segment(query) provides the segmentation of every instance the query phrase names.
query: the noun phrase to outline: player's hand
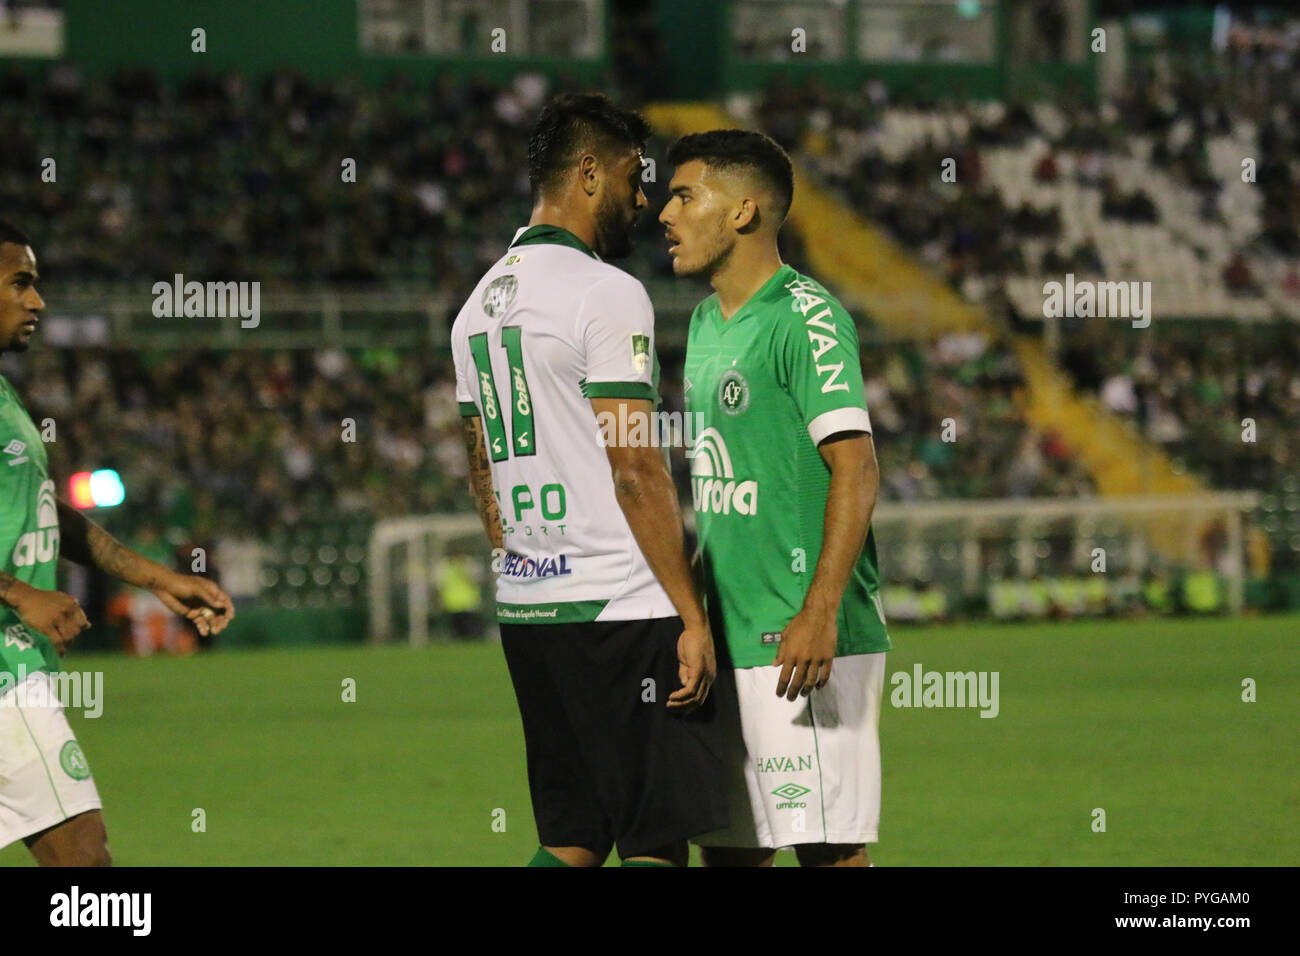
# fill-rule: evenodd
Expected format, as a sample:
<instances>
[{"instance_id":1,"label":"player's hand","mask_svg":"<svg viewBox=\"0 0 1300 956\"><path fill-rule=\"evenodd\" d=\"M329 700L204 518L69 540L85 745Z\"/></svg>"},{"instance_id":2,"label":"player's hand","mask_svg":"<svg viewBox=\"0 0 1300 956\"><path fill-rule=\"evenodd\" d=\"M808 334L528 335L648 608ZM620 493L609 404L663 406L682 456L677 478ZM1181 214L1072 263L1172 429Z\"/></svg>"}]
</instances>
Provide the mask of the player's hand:
<instances>
[{"instance_id":1,"label":"player's hand","mask_svg":"<svg viewBox=\"0 0 1300 956\"><path fill-rule=\"evenodd\" d=\"M220 587L210 580L196 575L175 574L161 587L152 589L153 593L172 611L191 620L200 634L206 636L220 633L234 616L234 607L230 598Z\"/></svg>"},{"instance_id":2,"label":"player's hand","mask_svg":"<svg viewBox=\"0 0 1300 956\"><path fill-rule=\"evenodd\" d=\"M65 593L28 587L20 594L12 605L24 623L50 638L59 656L63 656L74 639L90 624L77 599Z\"/></svg>"},{"instance_id":3,"label":"player's hand","mask_svg":"<svg viewBox=\"0 0 1300 956\"><path fill-rule=\"evenodd\" d=\"M700 627L684 629L678 641L679 678L683 686L670 695L666 705L669 710L687 713L699 707L704 701L716 676L716 662L712 637L709 627L706 623Z\"/></svg>"},{"instance_id":4,"label":"player's hand","mask_svg":"<svg viewBox=\"0 0 1300 956\"><path fill-rule=\"evenodd\" d=\"M794 617L783 631L779 648L773 663L782 667L775 693L793 702L800 695L806 696L814 690L823 687L829 679L837 645L837 630L835 616L815 613L805 608Z\"/></svg>"}]
</instances>

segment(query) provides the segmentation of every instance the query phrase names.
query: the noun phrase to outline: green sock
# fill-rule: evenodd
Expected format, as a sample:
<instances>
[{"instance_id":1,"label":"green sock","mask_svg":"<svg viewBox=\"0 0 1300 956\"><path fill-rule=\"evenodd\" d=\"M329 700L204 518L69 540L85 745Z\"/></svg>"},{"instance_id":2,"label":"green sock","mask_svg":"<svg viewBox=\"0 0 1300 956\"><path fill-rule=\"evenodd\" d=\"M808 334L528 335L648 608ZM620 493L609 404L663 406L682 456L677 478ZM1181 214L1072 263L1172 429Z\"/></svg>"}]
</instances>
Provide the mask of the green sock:
<instances>
[{"instance_id":1,"label":"green sock","mask_svg":"<svg viewBox=\"0 0 1300 956\"><path fill-rule=\"evenodd\" d=\"M674 864L664 861L640 860L624 860L621 864L622 867L662 867L673 868Z\"/></svg>"},{"instance_id":2,"label":"green sock","mask_svg":"<svg viewBox=\"0 0 1300 956\"><path fill-rule=\"evenodd\" d=\"M543 847L539 847L536 854L527 865L529 867L568 867L569 865Z\"/></svg>"}]
</instances>

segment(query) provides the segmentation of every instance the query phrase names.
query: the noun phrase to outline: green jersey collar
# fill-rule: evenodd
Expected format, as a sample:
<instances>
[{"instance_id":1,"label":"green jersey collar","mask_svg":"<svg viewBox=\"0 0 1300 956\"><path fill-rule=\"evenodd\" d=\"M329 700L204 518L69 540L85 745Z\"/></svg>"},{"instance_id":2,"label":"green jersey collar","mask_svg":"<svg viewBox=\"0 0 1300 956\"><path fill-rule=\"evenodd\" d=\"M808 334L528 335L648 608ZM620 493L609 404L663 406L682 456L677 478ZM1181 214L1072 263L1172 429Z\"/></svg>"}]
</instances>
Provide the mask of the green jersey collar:
<instances>
[{"instance_id":1,"label":"green jersey collar","mask_svg":"<svg viewBox=\"0 0 1300 956\"><path fill-rule=\"evenodd\" d=\"M728 325L748 315L753 308L761 305L774 298L775 290L782 290L787 282L797 274L790 264L782 264L764 284L728 319L723 318L719 301L716 293L710 298L717 322Z\"/></svg>"},{"instance_id":2,"label":"green jersey collar","mask_svg":"<svg viewBox=\"0 0 1300 956\"><path fill-rule=\"evenodd\" d=\"M524 229L511 244L511 248L534 244L557 244L570 247L600 261L599 257L590 247L574 234L564 228L548 224L540 224Z\"/></svg>"}]
</instances>

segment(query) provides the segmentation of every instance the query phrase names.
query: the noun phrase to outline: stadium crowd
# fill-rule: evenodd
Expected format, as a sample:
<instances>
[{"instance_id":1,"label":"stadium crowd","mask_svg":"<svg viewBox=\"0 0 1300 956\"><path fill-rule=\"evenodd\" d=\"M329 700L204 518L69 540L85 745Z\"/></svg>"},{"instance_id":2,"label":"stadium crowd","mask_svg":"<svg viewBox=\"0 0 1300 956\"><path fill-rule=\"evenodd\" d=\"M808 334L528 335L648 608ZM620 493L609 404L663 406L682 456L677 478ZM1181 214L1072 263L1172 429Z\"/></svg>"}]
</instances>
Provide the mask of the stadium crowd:
<instances>
[{"instance_id":1,"label":"stadium crowd","mask_svg":"<svg viewBox=\"0 0 1300 956\"><path fill-rule=\"evenodd\" d=\"M353 287L436 284L463 298L529 210L524 149L530 124L550 89L540 77L524 75L505 87L444 77L425 88L397 78L381 88L276 75L258 84L238 76L197 76L173 86L146 72L121 74L106 84L86 83L72 66L59 65L43 81L19 72L0 77L0 111L35 118L15 126L18 143L0 158L0 194L11 217L34 232L47 288L90 282L144 282L180 271L193 280L258 277L268 293L280 285L331 284ZM39 420L47 414L66 424L54 457L56 470L117 466L138 498L209 527L256 529L304 515L355 511L372 515L468 508L449 368L445 355L339 351L158 353L44 349L7 368ZM1014 361L1008 350L981 342L869 346L862 357L888 478L884 496L906 500L961 495L1073 494L1087 482L1052 437L1032 434L1016 414ZM659 224L647 214L628 269L647 281L671 275ZM41 190L29 189L28 159L58 155L58 179ZM939 438L935 422L958 413L960 434L978 436L961 455ZM797 234L788 229L782 252L797 267L806 267ZM341 181L341 153L357 161L356 183ZM341 419L358 420L356 442L340 440ZM665 354L665 373L670 382L680 355ZM424 394L423 412L411 415L410 395ZM664 184L647 184L653 210ZM667 143L654 141L647 152L661 156Z\"/></svg>"},{"instance_id":2,"label":"stadium crowd","mask_svg":"<svg viewBox=\"0 0 1300 956\"><path fill-rule=\"evenodd\" d=\"M112 467L121 474L129 493L122 512L125 519L160 518L200 534L255 535L273 527L352 515L369 518L467 509L464 455L449 358L438 352L313 350L145 351L37 348L21 358L5 356L0 371L15 384L38 425L50 418L58 429L49 449L52 471L62 483L74 472ZM1010 350L972 336L951 337L929 346L906 343L864 346L864 375L884 477L883 498L907 501L948 497L1032 496L1089 493L1088 480L1053 436L1036 434L1022 422L1013 397L1020 380ZM679 401L681 350L663 352L663 393L670 408ZM944 441L937 423L951 416L960 442Z\"/></svg>"},{"instance_id":3,"label":"stadium crowd","mask_svg":"<svg viewBox=\"0 0 1300 956\"><path fill-rule=\"evenodd\" d=\"M867 217L886 226L903 243L915 250L960 290L971 277L993 284L1012 275L1102 270L1101 254L1092 242L1067 243L1063 220L1074 212L1066 207L1045 208L1009 197L988 174L987 152L1004 146L1032 149L1030 170L1033 182L1049 186L1068 178L1099 193L1102 218L1132 224L1157 222L1163 216L1153 195L1140 183L1122 185L1115 175L1120 161L1133 156L1141 139L1147 170L1165 175L1194 198L1202 221L1221 225L1240 210L1224 202L1227 181L1242 171L1239 160L1225 170L1206 146L1210 137L1239 137L1252 144L1253 184L1258 186L1258 229L1221 264L1224 281L1238 291L1250 291L1262 264L1292 259L1276 276L1288 295L1300 298L1300 276L1293 261L1300 252L1300 179L1290 163L1300 144L1300 30L1291 29L1289 45L1256 54L1247 48L1230 50L1226 68L1210 72L1201 61L1134 67L1120 96L1097 104L939 104L927 101L894 104L883 82L871 81L862 90L836 91L815 81L770 86L753 106L753 117L784 146L801 157ZM941 178L942 161L955 159L952 177ZM924 119L916 130L908 130L903 120ZM1026 244L1040 251L1042 256L1026 257Z\"/></svg>"},{"instance_id":4,"label":"stadium crowd","mask_svg":"<svg viewBox=\"0 0 1300 956\"><path fill-rule=\"evenodd\" d=\"M283 72L259 82L237 75L198 75L173 85L146 71L122 73L103 84L85 82L75 67L62 63L43 80L15 71L0 76L0 115L14 121L16 141L0 158L0 197L12 221L28 223L43 252L48 277L80 282L149 281L178 272L197 280L257 277L266 289L321 284L361 287L404 283L468 291L499 254L502 240L529 217L526 140L545 98L568 87L528 73L503 86L444 74L426 86L398 76L379 88L344 81L314 82ZM640 243L627 267L639 275L672 273L666 252L656 243ZM56 156L57 179L40 189L30 189L30 164ZM643 235L659 238L663 232L652 215L641 222ZM655 139L646 152L662 157L668 143ZM355 162L355 177L344 168L345 159Z\"/></svg>"},{"instance_id":5,"label":"stadium crowd","mask_svg":"<svg viewBox=\"0 0 1300 956\"><path fill-rule=\"evenodd\" d=\"M1065 321L1059 329L1062 363L1085 393L1095 393L1185 466L1217 486L1281 491L1300 454L1293 422L1300 388L1294 329L1300 315L1300 180L1290 159L1300 146L1300 29L1269 34L1290 39L1266 44L1234 32L1220 71L1194 61L1134 66L1120 96L1097 105L895 103L879 81L855 91L835 91L818 83L773 86L752 104L752 116L857 210L882 226L967 299L983 302L1020 332L1040 328L1043 280L1070 273L1105 278L1155 278L1158 319L1182 319L1180 307L1205 308L1205 313L1130 335L1105 323ZM1241 440L1244 417L1260 425L1256 443ZM1242 154L1253 158L1253 178L1243 185ZM948 158L955 159L952 177L940 175ZM1149 231L1158 222L1168 230L1154 239ZM1027 296L1010 295L1017 283Z\"/></svg>"},{"instance_id":6,"label":"stadium crowd","mask_svg":"<svg viewBox=\"0 0 1300 956\"><path fill-rule=\"evenodd\" d=\"M279 74L257 82L237 76L197 76L173 86L144 71L93 85L62 64L44 78L12 72L0 78L0 114L9 116L17 143L0 158L0 201L37 239L43 274L50 283L147 282L181 271L191 279L259 278L268 291L307 284L448 289L459 302L529 212L524 145L537 108L557 88L530 74L503 86L445 76L426 86L395 78L380 88ZM119 469L136 504L198 534L258 534L303 521L468 509L449 358L435 351L133 351L38 348L20 362L0 363L37 418L54 417L61 430L51 456L56 475L105 466ZM1060 271L1100 272L1105 251L1086 238L1067 244L1060 209L1008 201L985 174L983 150L1035 137L1048 145L1034 161L1034 181L1047 185L1067 177L1100 194L1103 218L1147 223L1162 210L1142 188L1119 184L1106 170L1125 145L1120 130L1142 128L1156 136L1149 160L1202 197L1205 216L1217 215L1215 182L1195 145L1198 133L1239 122L1221 103L1189 113L1195 77L1141 81L1118 103L1072 113L1063 125L1046 124L1036 110L965 108L966 141L956 157L964 189L934 176L948 149L925 139L891 151L870 136L892 108L883 86L873 83L861 94L836 94L818 86L773 88L757 105L757 120L867 216L881 223L964 294L996 302L1008 277ZM1035 432L1017 410L1019 372L1011 349L991 336L951 336L931 342L887 343L864 334L863 366L887 500L1091 495L1090 478L1056 435ZM1135 355L1112 339L1087 364L1063 357L1080 381L1214 480L1231 485L1256 480L1221 469L1241 460L1189 440L1227 402L1258 401L1262 418L1296 411L1295 354L1279 353L1255 376L1235 380L1214 349L1188 353L1164 342ZM1286 168L1260 167L1267 190L1258 242L1223 265L1224 284L1248 294L1261 280L1260 258L1295 254L1296 186ZM672 274L654 215L647 215L627 269L649 282ZM1273 156L1295 151L1297 91L1279 109L1260 115L1259 139ZM1259 448L1255 479L1296 460L1289 436ZM46 154L60 157L57 182L31 189L29 165ZM680 394L680 352L664 349L665 396ZM787 229L785 259L807 269L799 237ZM944 442L938 423L951 416L962 441ZM356 182L343 179L341 162L356 160ZM648 183L652 212L664 191ZM656 139L647 152L661 157L667 144Z\"/></svg>"},{"instance_id":7,"label":"stadium crowd","mask_svg":"<svg viewBox=\"0 0 1300 956\"><path fill-rule=\"evenodd\" d=\"M161 516L204 533L256 534L274 526L358 514L372 517L461 508L465 462L448 358L433 355L411 356L380 348L356 354L332 349L265 352L251 350L160 352L89 349L36 349L19 360L7 355L0 369L15 384L37 424L51 418L58 429L49 449L52 472L63 480L76 471L115 468L129 491L122 513L138 518Z\"/></svg>"},{"instance_id":8,"label":"stadium crowd","mask_svg":"<svg viewBox=\"0 0 1300 956\"><path fill-rule=\"evenodd\" d=\"M1293 425L1300 413L1300 348L1294 335L1274 328L1174 326L1159 329L1156 336L1114 332L1080 323L1068 333L1062 361L1084 393L1095 395L1109 410L1132 421L1146 436L1219 488L1276 490L1286 477L1296 475L1300 456L1300 434Z\"/></svg>"}]
</instances>

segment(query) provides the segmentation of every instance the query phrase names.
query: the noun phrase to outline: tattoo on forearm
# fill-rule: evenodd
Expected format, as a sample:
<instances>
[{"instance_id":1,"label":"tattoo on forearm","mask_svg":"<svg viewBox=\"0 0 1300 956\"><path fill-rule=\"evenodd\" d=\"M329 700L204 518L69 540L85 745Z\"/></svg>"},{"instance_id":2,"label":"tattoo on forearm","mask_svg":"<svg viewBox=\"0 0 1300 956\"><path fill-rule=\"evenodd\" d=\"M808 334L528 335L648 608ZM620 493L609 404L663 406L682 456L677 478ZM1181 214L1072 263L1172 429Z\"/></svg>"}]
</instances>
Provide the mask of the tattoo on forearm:
<instances>
[{"instance_id":1,"label":"tattoo on forearm","mask_svg":"<svg viewBox=\"0 0 1300 956\"><path fill-rule=\"evenodd\" d=\"M58 505L60 524L60 542L63 556L72 561L99 569L106 574L134 585L151 589L160 586L167 569L124 546L111 535L69 504L59 500Z\"/></svg>"},{"instance_id":2,"label":"tattoo on forearm","mask_svg":"<svg viewBox=\"0 0 1300 956\"><path fill-rule=\"evenodd\" d=\"M464 440L469 462L471 490L477 508L493 547L503 547L503 534L498 502L494 493L490 464L481 421L477 417L465 416L462 420Z\"/></svg>"},{"instance_id":3,"label":"tattoo on forearm","mask_svg":"<svg viewBox=\"0 0 1300 956\"><path fill-rule=\"evenodd\" d=\"M151 568L143 565L141 557L123 546L101 528L91 523L88 528L87 541L93 565L109 575L124 580L144 578L140 586L151 588L157 586L161 583Z\"/></svg>"}]
</instances>

